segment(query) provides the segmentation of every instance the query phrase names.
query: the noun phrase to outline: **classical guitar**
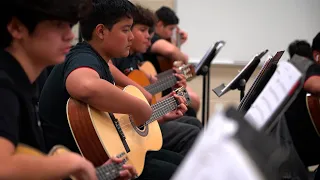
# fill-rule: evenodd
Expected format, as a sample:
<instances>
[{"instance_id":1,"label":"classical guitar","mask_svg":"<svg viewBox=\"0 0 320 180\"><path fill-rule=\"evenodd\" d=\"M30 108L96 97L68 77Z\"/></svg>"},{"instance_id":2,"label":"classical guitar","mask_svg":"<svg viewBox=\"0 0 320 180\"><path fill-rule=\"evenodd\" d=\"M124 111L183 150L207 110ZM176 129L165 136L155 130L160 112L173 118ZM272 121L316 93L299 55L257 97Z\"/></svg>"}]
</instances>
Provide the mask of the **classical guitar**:
<instances>
[{"instance_id":1,"label":"classical guitar","mask_svg":"<svg viewBox=\"0 0 320 180\"><path fill-rule=\"evenodd\" d=\"M101 167L96 168L96 174L98 178L98 180L113 180L119 177L119 173L122 168L122 166L125 162L126 164L126 158L124 158L122 157L126 154L122 153L117 155L119 158L123 158L123 160L121 163L117 164L118 163L113 163L105 165L99 166ZM18 144L18 145L15 152L17 154L26 154L36 156L44 156L46 155L36 149L24 144ZM60 145L56 145L58 146L54 146L48 154L50 156L54 155L58 155L69 151L70 150L65 147ZM73 180L77 180L73 177L68 177L71 178Z\"/></svg>"},{"instance_id":2,"label":"classical guitar","mask_svg":"<svg viewBox=\"0 0 320 180\"><path fill-rule=\"evenodd\" d=\"M310 94L308 93L306 96L306 103L308 111L309 116L312 123L318 135L319 136L320 136L319 131L320 133L320 102L318 97Z\"/></svg>"},{"instance_id":3,"label":"classical guitar","mask_svg":"<svg viewBox=\"0 0 320 180\"><path fill-rule=\"evenodd\" d=\"M176 76L172 73L162 77L163 78L158 79L155 83L151 84L146 74L143 72L139 70L132 70L128 75L129 78L136 82L140 85L144 87L147 91L153 95L152 104L154 104L162 97L160 93L165 90L172 87L176 84L178 80ZM187 80L190 79L195 76L195 72L194 67L193 65L184 65L179 68L179 69L181 73L185 76Z\"/></svg>"},{"instance_id":4,"label":"classical guitar","mask_svg":"<svg viewBox=\"0 0 320 180\"><path fill-rule=\"evenodd\" d=\"M153 113L150 119L141 127L136 126L130 115L124 114L119 114L107 112L103 112L96 109L87 104L83 103L72 98L69 99L67 103L67 115L70 128L72 132L73 136L82 155L89 160L96 166L99 166L106 161L109 157L114 156L122 152L126 152L127 161L126 163L133 165L137 171L138 177L142 173L144 166L146 151L158 151L162 146L162 136L157 119L166 114L176 109L178 105L176 100L174 97L170 97L151 106ZM148 103L143 94L135 86L127 86L122 90ZM183 87L176 90L178 96L184 96L187 100L190 104L190 99L187 92Z\"/></svg>"}]
</instances>

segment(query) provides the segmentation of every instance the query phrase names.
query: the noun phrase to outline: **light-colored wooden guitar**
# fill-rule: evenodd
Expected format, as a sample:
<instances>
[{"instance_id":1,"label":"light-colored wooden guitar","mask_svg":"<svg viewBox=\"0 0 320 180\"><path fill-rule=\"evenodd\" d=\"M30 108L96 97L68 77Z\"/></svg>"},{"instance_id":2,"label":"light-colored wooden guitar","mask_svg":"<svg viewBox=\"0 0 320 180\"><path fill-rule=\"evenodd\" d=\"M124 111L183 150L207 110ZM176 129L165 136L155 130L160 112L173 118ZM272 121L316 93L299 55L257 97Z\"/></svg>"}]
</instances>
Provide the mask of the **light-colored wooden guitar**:
<instances>
[{"instance_id":1,"label":"light-colored wooden guitar","mask_svg":"<svg viewBox=\"0 0 320 180\"><path fill-rule=\"evenodd\" d=\"M73 134L73 136L82 155L89 160L96 166L99 166L106 161L109 157L117 155L121 152L125 152L127 157L127 163L133 165L137 171L138 177L142 173L144 166L146 151L158 151L162 146L162 136L157 119L177 108L178 105L174 97L170 97L153 105L152 104L153 113L150 119L141 127L137 127L130 115L122 114L116 114L100 111L86 104L71 98L67 101L67 115L70 128ZM127 86L122 90L148 103L146 99L139 89L133 86ZM176 90L177 94L186 98L188 103L190 103L190 99L185 88L180 88Z\"/></svg>"},{"instance_id":2,"label":"light-colored wooden guitar","mask_svg":"<svg viewBox=\"0 0 320 180\"><path fill-rule=\"evenodd\" d=\"M106 164L96 168L96 174L98 178L98 180L113 180L119 177L119 173L122 168L122 165L126 162L126 158L124 158L122 162L123 163L115 164L117 163ZM44 156L46 155L32 147L24 144L18 144L18 145L15 151L16 154L26 154L34 156ZM50 156L58 155L69 151L70 150L61 145L56 145L58 146L54 146L48 154ZM122 158L126 154L122 153L117 155L119 156L117 157ZM73 177L68 177L73 180L77 180Z\"/></svg>"},{"instance_id":3,"label":"light-colored wooden guitar","mask_svg":"<svg viewBox=\"0 0 320 180\"><path fill-rule=\"evenodd\" d=\"M152 104L155 104L162 96L161 97L161 92L167 89L172 87L176 84L178 80L172 71L171 74L167 73L166 76L163 76L156 81L155 83L151 84L146 74L146 73L143 72L139 70L132 70L128 75L129 78L136 82L140 85L144 87L149 93L153 95L152 102ZM183 74L187 80L195 76L195 71L193 65L182 65L179 69L181 74Z\"/></svg>"}]
</instances>

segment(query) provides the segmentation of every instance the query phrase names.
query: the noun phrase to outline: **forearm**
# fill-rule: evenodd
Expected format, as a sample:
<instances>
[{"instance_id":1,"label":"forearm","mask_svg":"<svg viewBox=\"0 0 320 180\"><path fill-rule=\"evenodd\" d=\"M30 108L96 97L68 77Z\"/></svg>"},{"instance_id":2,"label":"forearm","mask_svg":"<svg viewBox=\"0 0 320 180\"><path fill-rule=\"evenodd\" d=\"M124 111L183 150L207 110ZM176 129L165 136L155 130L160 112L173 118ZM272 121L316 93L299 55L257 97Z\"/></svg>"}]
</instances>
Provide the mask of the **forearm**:
<instances>
[{"instance_id":1,"label":"forearm","mask_svg":"<svg viewBox=\"0 0 320 180\"><path fill-rule=\"evenodd\" d=\"M146 108L150 108L148 103L130 94L125 92L106 81L101 79L97 79L92 81L88 86L89 89L86 96L77 98L101 111L117 113L137 115L135 114L141 114ZM138 120L143 122L144 124L144 120ZM142 123L138 122L136 123Z\"/></svg>"},{"instance_id":2,"label":"forearm","mask_svg":"<svg viewBox=\"0 0 320 180\"><path fill-rule=\"evenodd\" d=\"M177 61L181 61L185 64L189 63L188 62L188 59L186 55L179 50L177 48L177 50L172 52L171 54L170 52L170 59L176 60Z\"/></svg>"},{"instance_id":3,"label":"forearm","mask_svg":"<svg viewBox=\"0 0 320 180\"><path fill-rule=\"evenodd\" d=\"M150 93L146 91L145 88L140 85L134 81L129 78L125 75L118 69L112 64L110 63L108 63L110 68L110 70L114 78L115 83L119 86L124 87L130 85L132 85L136 87L142 92L149 102L151 102L151 101L150 97L152 96L147 94Z\"/></svg>"},{"instance_id":4,"label":"forearm","mask_svg":"<svg viewBox=\"0 0 320 180\"><path fill-rule=\"evenodd\" d=\"M29 180L54 180L66 178L73 172L73 168L69 162L64 158L60 156L44 157L37 156L21 155L15 155L9 158L5 163L3 158L2 160L0 174L0 179L13 180L18 180L22 179Z\"/></svg>"}]
</instances>

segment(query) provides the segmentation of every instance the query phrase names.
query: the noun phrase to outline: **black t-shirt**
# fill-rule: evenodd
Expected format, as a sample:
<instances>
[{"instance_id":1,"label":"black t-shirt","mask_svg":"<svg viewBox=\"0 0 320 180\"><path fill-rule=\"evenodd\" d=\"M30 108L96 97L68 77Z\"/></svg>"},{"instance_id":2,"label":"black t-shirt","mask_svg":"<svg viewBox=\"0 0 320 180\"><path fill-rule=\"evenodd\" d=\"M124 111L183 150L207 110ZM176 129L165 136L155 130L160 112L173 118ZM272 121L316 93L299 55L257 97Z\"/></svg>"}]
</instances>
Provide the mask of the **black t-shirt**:
<instances>
[{"instance_id":1,"label":"black t-shirt","mask_svg":"<svg viewBox=\"0 0 320 180\"><path fill-rule=\"evenodd\" d=\"M307 167L308 166L318 164L320 163L320 140L312 123L309 116L307 107L306 102L306 96L307 92L303 89L302 89L295 100L289 108L285 114L287 121L288 127L294 143L296 149L300 157ZM306 81L309 77L316 76L320 76L320 65L314 64L311 65L306 74Z\"/></svg>"},{"instance_id":2,"label":"black t-shirt","mask_svg":"<svg viewBox=\"0 0 320 180\"><path fill-rule=\"evenodd\" d=\"M49 76L45 85L42 90L40 98L40 113L44 135L46 142L48 148L52 148L55 144L61 144L67 147L71 150L75 152L79 152L79 151L73 138L68 122L66 112L66 103L70 96L67 92L65 82L69 74L74 70L81 67L86 67L90 68L94 70L99 74L101 79L105 79L111 83L114 83L114 81L108 66L107 62L86 42L82 42L73 47L67 56L65 62L54 67Z\"/></svg>"},{"instance_id":3,"label":"black t-shirt","mask_svg":"<svg viewBox=\"0 0 320 180\"><path fill-rule=\"evenodd\" d=\"M127 57L123 58L113 58L112 61L114 65L115 66L122 72L127 75L128 74L132 71L135 70L139 69L139 64L144 61L143 55L141 54L132 54Z\"/></svg>"},{"instance_id":4,"label":"black t-shirt","mask_svg":"<svg viewBox=\"0 0 320 180\"><path fill-rule=\"evenodd\" d=\"M143 54L144 59L150 61L153 65L155 68L157 72L157 73L161 73L162 72L160 68L160 65L157 59L157 56L159 56L159 54L153 53L152 54L151 49L154 43L157 41L162 39L158 34L154 34L154 35L151 40L151 45L148 49L146 53Z\"/></svg>"},{"instance_id":5,"label":"black t-shirt","mask_svg":"<svg viewBox=\"0 0 320 180\"><path fill-rule=\"evenodd\" d=\"M0 112L0 136L4 137L10 141L15 145L19 143L26 144L35 148L43 152L46 152L40 121L39 119L37 101L35 101L37 87L36 84L31 84L25 72L16 59L7 52L3 50L0 50Z\"/></svg>"}]
</instances>

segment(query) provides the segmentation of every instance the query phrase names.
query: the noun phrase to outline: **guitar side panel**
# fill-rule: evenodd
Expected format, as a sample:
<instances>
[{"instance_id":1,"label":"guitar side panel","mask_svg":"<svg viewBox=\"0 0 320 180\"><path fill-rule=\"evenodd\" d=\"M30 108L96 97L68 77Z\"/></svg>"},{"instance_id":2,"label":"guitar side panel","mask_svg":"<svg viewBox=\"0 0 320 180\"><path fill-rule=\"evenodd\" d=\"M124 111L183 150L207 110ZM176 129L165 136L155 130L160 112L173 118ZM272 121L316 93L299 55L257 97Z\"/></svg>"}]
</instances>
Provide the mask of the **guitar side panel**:
<instances>
[{"instance_id":1,"label":"guitar side panel","mask_svg":"<svg viewBox=\"0 0 320 180\"><path fill-rule=\"evenodd\" d=\"M103 147L92 123L91 118L89 112L89 108L86 104L71 98L67 101L67 115L70 128L79 150L84 157L93 163L95 167L99 166L106 162L109 158L105 151Z\"/></svg>"},{"instance_id":2,"label":"guitar side panel","mask_svg":"<svg viewBox=\"0 0 320 180\"><path fill-rule=\"evenodd\" d=\"M306 103L308 111L310 118L311 121L318 135L319 137L320 135L319 133L320 129L320 103L318 98L311 95L307 95L306 98Z\"/></svg>"}]
</instances>

